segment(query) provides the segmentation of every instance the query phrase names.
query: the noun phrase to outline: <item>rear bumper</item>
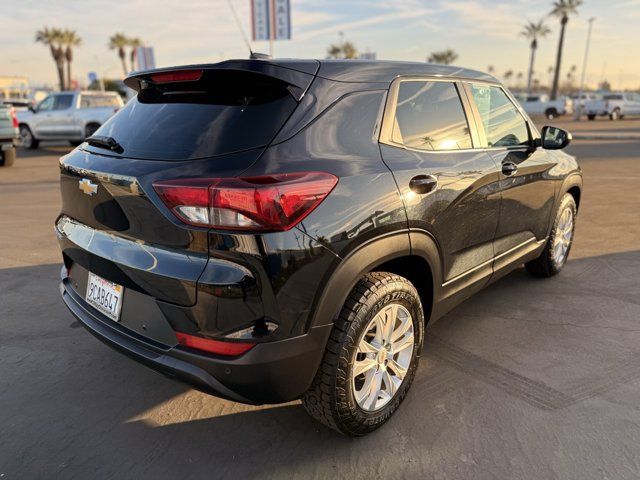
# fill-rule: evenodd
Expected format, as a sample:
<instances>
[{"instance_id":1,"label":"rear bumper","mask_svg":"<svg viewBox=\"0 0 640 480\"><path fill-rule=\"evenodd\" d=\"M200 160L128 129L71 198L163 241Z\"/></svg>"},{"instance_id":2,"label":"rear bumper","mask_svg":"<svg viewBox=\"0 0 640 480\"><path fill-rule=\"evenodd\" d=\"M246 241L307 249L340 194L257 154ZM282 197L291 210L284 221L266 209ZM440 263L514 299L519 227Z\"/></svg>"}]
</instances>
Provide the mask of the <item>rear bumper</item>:
<instances>
[{"instance_id":1,"label":"rear bumper","mask_svg":"<svg viewBox=\"0 0 640 480\"><path fill-rule=\"evenodd\" d=\"M160 344L144 337L103 316L84 301L63 278L60 287L62 299L71 312L90 333L109 346L146 366L167 376L178 380L206 393L234 401L248 404L281 403L299 398L310 386L319 365L332 325L313 328L307 334L285 340L261 343L242 356L231 359L197 353L193 350Z\"/></svg>"}]
</instances>

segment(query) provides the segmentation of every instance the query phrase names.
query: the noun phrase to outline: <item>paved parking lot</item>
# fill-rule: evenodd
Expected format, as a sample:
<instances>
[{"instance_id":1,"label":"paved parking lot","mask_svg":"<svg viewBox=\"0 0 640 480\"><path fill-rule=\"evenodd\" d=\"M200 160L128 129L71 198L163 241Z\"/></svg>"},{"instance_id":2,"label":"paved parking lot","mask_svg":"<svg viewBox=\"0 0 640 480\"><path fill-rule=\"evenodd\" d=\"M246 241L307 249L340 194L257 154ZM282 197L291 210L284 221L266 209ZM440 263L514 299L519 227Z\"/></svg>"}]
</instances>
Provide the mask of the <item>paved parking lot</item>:
<instances>
[{"instance_id":1,"label":"paved parking lot","mask_svg":"<svg viewBox=\"0 0 640 480\"><path fill-rule=\"evenodd\" d=\"M0 479L31 478L352 478L623 479L640 477L640 230L640 140L580 140L569 148L580 159L586 176L572 257L561 276L539 281L518 270L466 302L429 329L421 365L413 388L398 414L382 429L363 439L346 439L309 419L298 403L257 408L239 405L201 394L148 370L109 349L80 328L59 300L57 286L59 258L52 225L58 210L57 159L68 147L50 147L34 152L21 152L14 167L0 171ZM640 135L639 121L602 121L578 124L576 131L625 130Z\"/></svg>"}]
</instances>

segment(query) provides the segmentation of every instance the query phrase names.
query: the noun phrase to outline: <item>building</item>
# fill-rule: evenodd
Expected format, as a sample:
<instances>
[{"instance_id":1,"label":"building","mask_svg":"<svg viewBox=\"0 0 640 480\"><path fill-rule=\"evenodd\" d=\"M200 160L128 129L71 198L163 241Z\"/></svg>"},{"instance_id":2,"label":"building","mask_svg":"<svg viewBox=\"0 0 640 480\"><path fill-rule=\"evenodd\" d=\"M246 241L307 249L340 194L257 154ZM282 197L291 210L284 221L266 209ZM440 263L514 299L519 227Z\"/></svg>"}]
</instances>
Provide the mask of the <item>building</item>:
<instances>
[{"instance_id":1,"label":"building","mask_svg":"<svg viewBox=\"0 0 640 480\"><path fill-rule=\"evenodd\" d=\"M30 92L29 82L27 77L13 76L0 76L0 99L17 98L29 98Z\"/></svg>"}]
</instances>

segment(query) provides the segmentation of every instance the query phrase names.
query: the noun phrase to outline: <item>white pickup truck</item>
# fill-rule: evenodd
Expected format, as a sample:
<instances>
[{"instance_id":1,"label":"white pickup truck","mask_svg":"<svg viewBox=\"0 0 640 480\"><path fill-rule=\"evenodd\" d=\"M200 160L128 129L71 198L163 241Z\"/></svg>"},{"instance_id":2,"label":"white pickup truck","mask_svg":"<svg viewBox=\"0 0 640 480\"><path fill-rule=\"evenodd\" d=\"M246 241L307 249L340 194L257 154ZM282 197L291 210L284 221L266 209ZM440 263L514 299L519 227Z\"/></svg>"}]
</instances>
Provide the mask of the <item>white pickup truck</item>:
<instances>
[{"instance_id":1,"label":"white pickup truck","mask_svg":"<svg viewBox=\"0 0 640 480\"><path fill-rule=\"evenodd\" d=\"M573 113L573 106L572 101L568 98L561 98L557 100L550 100L548 95L544 94L538 94L534 95L516 95L517 99L525 111L530 115L543 115L548 119L553 119L559 116Z\"/></svg>"},{"instance_id":2,"label":"white pickup truck","mask_svg":"<svg viewBox=\"0 0 640 480\"><path fill-rule=\"evenodd\" d=\"M625 92L627 93L612 93L604 94L601 100L590 101L585 104L585 110L588 120L593 120L598 116L608 116L612 120L617 120L622 118L626 115L640 115L640 94Z\"/></svg>"},{"instance_id":3,"label":"white pickup truck","mask_svg":"<svg viewBox=\"0 0 640 480\"><path fill-rule=\"evenodd\" d=\"M20 134L20 145L25 148L36 148L41 140L65 140L75 144L80 144L86 137L90 136L110 117L123 106L123 101L117 93L112 92L79 91L81 92L62 92L50 94L35 107L25 111L17 112Z\"/></svg>"}]
</instances>

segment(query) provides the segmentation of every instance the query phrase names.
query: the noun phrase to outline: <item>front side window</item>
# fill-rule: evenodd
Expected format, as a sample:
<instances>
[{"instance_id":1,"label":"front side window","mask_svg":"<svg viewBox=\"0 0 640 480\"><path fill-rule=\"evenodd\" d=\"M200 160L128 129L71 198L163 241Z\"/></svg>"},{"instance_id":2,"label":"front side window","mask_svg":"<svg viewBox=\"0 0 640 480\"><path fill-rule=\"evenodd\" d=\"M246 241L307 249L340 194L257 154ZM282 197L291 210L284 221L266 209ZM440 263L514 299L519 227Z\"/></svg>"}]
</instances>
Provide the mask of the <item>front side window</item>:
<instances>
[{"instance_id":1,"label":"front side window","mask_svg":"<svg viewBox=\"0 0 640 480\"><path fill-rule=\"evenodd\" d=\"M54 104L55 100L55 96L54 95L50 95L40 102L37 107L37 111L41 112L44 111L49 111L53 109Z\"/></svg>"},{"instance_id":2,"label":"front side window","mask_svg":"<svg viewBox=\"0 0 640 480\"><path fill-rule=\"evenodd\" d=\"M471 88L474 100L479 112L486 135L489 147L511 147L529 144L529 134L526 122L523 117L501 88L492 86L472 84Z\"/></svg>"},{"instance_id":3,"label":"front side window","mask_svg":"<svg viewBox=\"0 0 640 480\"><path fill-rule=\"evenodd\" d=\"M407 147L423 150L452 150L472 148L471 138L469 128L459 95L454 84L450 82L404 81L400 84L398 96L392 137L394 142L403 144Z\"/></svg>"}]
</instances>

